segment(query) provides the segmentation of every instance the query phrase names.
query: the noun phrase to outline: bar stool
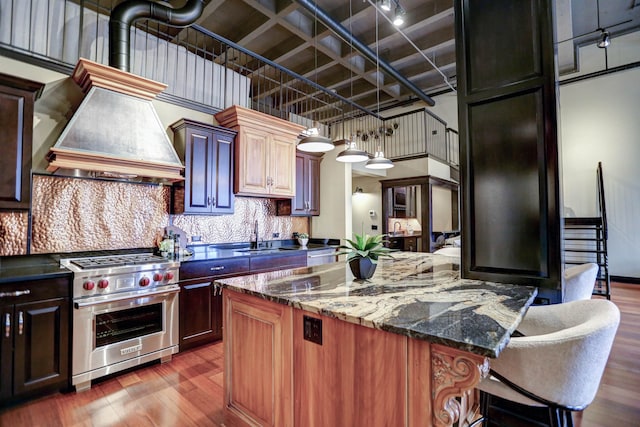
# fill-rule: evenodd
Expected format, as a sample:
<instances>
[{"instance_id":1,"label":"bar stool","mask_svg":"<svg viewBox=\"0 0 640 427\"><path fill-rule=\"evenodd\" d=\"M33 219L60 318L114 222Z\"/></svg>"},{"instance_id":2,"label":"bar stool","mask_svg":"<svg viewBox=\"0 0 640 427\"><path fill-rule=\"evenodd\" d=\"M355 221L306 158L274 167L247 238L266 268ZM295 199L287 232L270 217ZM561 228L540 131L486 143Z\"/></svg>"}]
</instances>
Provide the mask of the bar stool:
<instances>
[{"instance_id":1,"label":"bar stool","mask_svg":"<svg viewBox=\"0 0 640 427\"><path fill-rule=\"evenodd\" d=\"M563 274L563 280L564 284L563 289L563 302L568 302L583 299L590 299L592 295L596 278L598 274L599 266L594 263L587 263L566 268Z\"/></svg>"},{"instance_id":2,"label":"bar stool","mask_svg":"<svg viewBox=\"0 0 640 427\"><path fill-rule=\"evenodd\" d=\"M490 375L479 383L481 409L486 427L488 424L488 413L491 397L496 396L506 400L529 406L549 407L549 425L553 427L573 426L571 411L583 411L594 399L611 350L620 319L620 312L616 305L609 300L575 300L564 304L530 307L518 329L524 336L513 337L498 358L491 360Z\"/></svg>"}]
</instances>

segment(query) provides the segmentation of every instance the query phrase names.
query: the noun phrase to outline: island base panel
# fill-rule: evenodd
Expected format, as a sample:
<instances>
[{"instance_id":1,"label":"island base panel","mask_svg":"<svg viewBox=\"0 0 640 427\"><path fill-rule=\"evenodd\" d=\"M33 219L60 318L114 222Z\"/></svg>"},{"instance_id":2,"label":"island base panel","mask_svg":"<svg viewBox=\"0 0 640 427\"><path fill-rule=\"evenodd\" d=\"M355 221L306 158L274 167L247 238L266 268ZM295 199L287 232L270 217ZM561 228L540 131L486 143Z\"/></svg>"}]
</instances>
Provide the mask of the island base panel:
<instances>
[{"instance_id":1,"label":"island base panel","mask_svg":"<svg viewBox=\"0 0 640 427\"><path fill-rule=\"evenodd\" d=\"M488 370L488 358L460 350L304 311L249 295L224 289L225 336L225 426L314 426L341 425L374 427L379 426L439 426L467 425L478 416L475 387ZM304 339L304 315L322 320L322 345Z\"/></svg>"}]
</instances>

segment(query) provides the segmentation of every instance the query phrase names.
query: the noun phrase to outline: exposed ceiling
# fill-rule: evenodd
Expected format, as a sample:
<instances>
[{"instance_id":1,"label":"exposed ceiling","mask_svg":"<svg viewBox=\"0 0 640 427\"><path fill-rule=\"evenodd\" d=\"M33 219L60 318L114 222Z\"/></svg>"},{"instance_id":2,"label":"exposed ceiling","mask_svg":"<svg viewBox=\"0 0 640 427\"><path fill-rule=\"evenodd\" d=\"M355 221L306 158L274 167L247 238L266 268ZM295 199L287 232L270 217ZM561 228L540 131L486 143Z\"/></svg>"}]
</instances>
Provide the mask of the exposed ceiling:
<instances>
[{"instance_id":1,"label":"exposed ceiling","mask_svg":"<svg viewBox=\"0 0 640 427\"><path fill-rule=\"evenodd\" d=\"M196 24L276 63L372 111L405 104L420 103L417 95L396 79L379 64L354 49L347 38L341 37L316 19L321 14L310 11L300 3L314 4L359 41L426 95L431 97L456 87L455 41L453 0L390 0L393 7L397 1L405 11L405 22L399 30L390 23L395 11L376 13L380 0L263 0L205 0L204 11ZM640 0L555 0L556 14L556 40L566 40L558 50L561 56L561 71L570 73L578 70L577 47L598 41L601 34L599 28L608 30L615 41L615 36L640 30ZM268 90L270 95L277 89L253 84L254 103L262 95L256 92ZM187 0L166 2L176 9L182 7ZM188 30L174 29L172 34L180 39L180 33ZM251 69L252 63L242 63L244 69ZM112 5L124 0L111 0ZM260 74L251 70L246 74Z\"/></svg>"},{"instance_id":2,"label":"exposed ceiling","mask_svg":"<svg viewBox=\"0 0 640 427\"><path fill-rule=\"evenodd\" d=\"M380 107L403 103L416 99L416 95L386 73L382 73L379 84L376 79L377 64L369 60L321 23L314 25L316 16L295 1L285 0L209 0L197 24L310 79L315 82L375 112L378 105L378 93ZM367 46L427 95L433 95L450 89L449 83L455 87L455 41L453 0L400 0L400 4L405 11L405 22L398 31L387 19L393 17L393 9L384 16L378 13L378 32L376 36L376 0L316 0L315 4L335 21L352 32L354 37ZM640 0L599 0L558 0L557 7L565 10L558 18L558 37L573 38L576 45L595 42L600 35L598 28L608 29L612 36L636 30L640 27Z\"/></svg>"}]
</instances>

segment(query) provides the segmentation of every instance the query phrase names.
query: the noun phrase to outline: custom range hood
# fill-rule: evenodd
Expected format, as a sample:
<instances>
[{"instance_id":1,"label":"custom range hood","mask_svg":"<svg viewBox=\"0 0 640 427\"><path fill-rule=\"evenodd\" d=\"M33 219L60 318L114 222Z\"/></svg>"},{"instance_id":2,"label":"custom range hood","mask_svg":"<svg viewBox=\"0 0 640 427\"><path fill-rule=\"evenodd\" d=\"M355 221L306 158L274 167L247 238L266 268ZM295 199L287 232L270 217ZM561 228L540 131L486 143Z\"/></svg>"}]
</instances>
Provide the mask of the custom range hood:
<instances>
[{"instance_id":1,"label":"custom range hood","mask_svg":"<svg viewBox=\"0 0 640 427\"><path fill-rule=\"evenodd\" d=\"M66 175L82 175L167 183L183 180L181 173L184 168L158 117L151 100L165 89L166 85L114 68L81 58L75 68L72 77L85 94L83 101L46 157L49 162L48 171Z\"/></svg>"}]
</instances>

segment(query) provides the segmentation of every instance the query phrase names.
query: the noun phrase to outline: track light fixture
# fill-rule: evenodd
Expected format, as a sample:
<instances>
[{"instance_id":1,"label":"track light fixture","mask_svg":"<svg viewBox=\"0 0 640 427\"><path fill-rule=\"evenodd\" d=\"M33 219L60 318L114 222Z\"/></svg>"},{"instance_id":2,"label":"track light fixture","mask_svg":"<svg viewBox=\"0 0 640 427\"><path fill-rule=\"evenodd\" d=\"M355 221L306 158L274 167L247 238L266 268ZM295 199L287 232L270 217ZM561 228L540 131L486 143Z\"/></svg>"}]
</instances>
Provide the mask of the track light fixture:
<instances>
[{"instance_id":1,"label":"track light fixture","mask_svg":"<svg viewBox=\"0 0 640 427\"><path fill-rule=\"evenodd\" d=\"M404 24L404 16L405 12L399 4L396 5L393 23L394 26L400 26Z\"/></svg>"},{"instance_id":2,"label":"track light fixture","mask_svg":"<svg viewBox=\"0 0 640 427\"><path fill-rule=\"evenodd\" d=\"M607 48L610 44L610 36L609 32L603 29L601 29L601 35L597 45L600 48Z\"/></svg>"},{"instance_id":3,"label":"track light fixture","mask_svg":"<svg viewBox=\"0 0 640 427\"><path fill-rule=\"evenodd\" d=\"M391 0L381 0L380 3L380 8L385 11L387 12L391 10Z\"/></svg>"}]
</instances>

